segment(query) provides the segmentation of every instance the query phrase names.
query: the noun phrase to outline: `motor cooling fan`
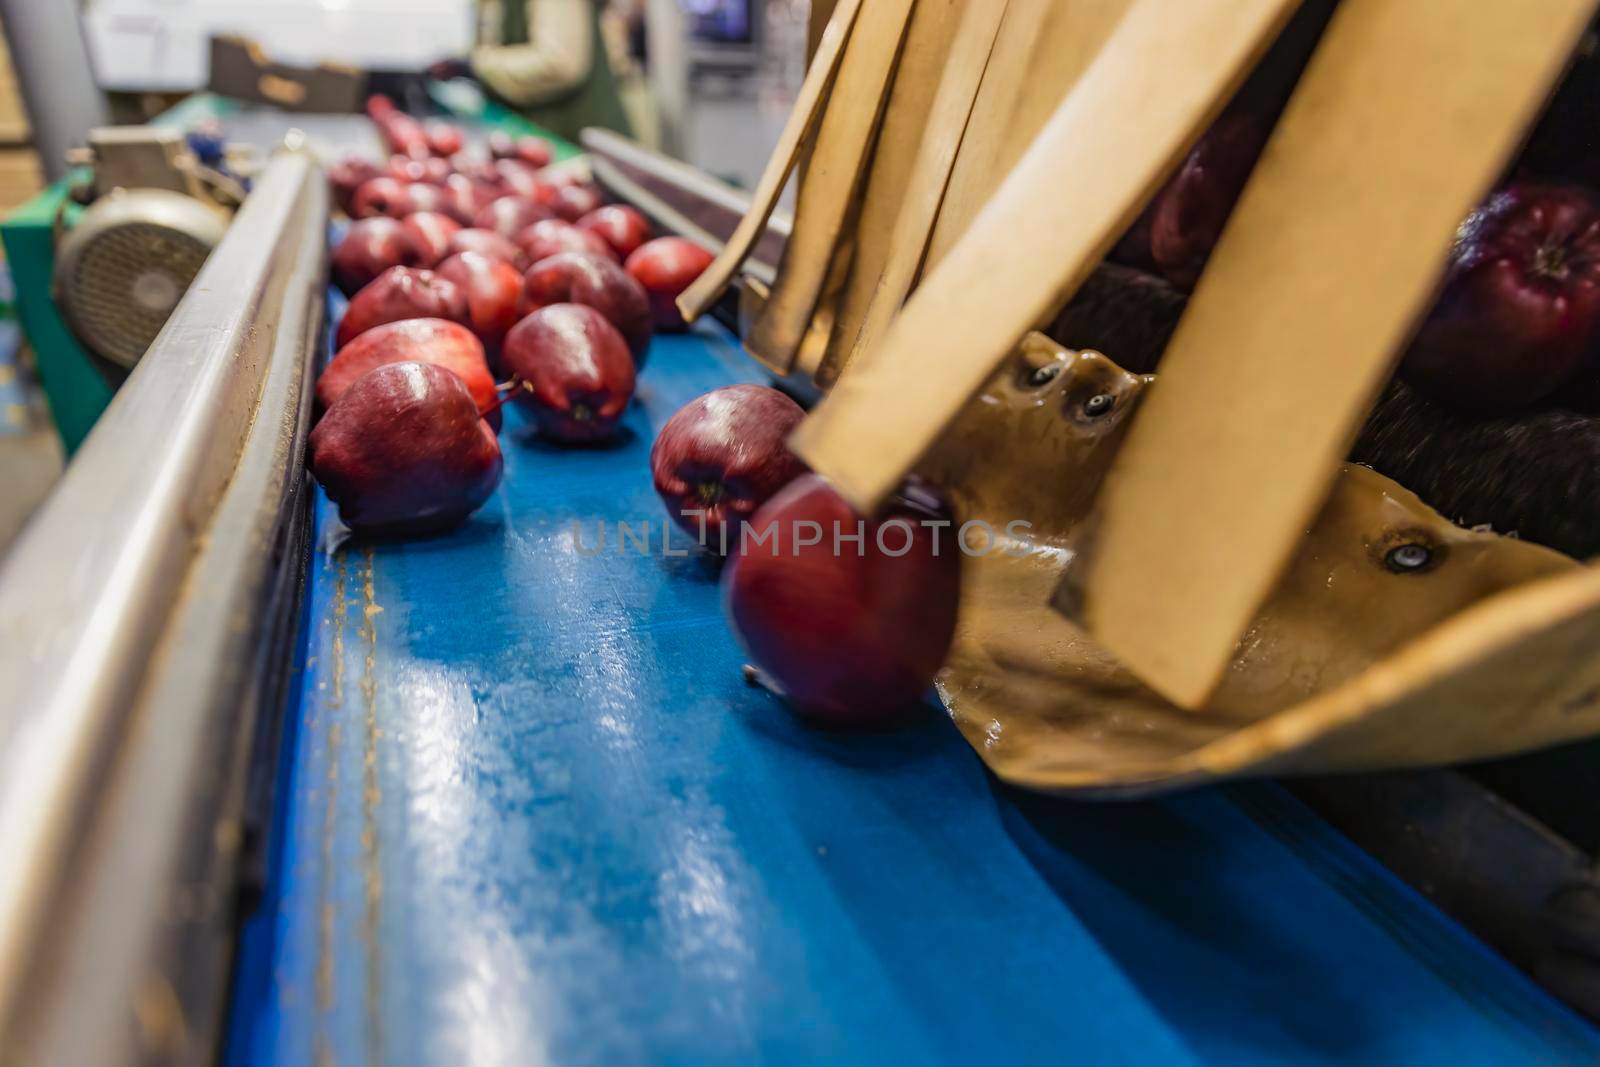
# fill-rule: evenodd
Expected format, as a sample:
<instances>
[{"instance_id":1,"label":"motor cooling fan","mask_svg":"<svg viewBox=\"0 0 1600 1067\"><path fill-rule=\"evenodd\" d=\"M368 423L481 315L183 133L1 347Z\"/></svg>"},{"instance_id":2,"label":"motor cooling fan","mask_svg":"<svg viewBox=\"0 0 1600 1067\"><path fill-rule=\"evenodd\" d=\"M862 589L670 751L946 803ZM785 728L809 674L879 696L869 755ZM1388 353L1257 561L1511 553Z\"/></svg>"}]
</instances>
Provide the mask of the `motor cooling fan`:
<instances>
[{"instance_id":1,"label":"motor cooling fan","mask_svg":"<svg viewBox=\"0 0 1600 1067\"><path fill-rule=\"evenodd\" d=\"M153 342L226 229L241 192L216 185L216 175L200 165L174 133L146 128L94 130L84 161L95 166L93 189L84 191L92 201L69 228L59 227L54 282L57 304L67 325L87 348L112 363L131 369Z\"/></svg>"}]
</instances>

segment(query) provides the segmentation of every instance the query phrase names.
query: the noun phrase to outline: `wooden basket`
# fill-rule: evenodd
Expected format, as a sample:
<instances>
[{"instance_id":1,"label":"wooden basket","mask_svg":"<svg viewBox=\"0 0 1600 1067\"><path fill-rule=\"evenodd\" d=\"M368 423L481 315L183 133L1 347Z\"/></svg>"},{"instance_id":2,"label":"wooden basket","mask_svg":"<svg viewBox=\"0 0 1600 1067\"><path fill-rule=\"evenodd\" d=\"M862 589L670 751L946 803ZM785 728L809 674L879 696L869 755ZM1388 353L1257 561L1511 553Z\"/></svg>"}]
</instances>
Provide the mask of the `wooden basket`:
<instances>
[{"instance_id":1,"label":"wooden basket","mask_svg":"<svg viewBox=\"0 0 1600 1067\"><path fill-rule=\"evenodd\" d=\"M1239 775L1415 766L1488 758L1600 732L1600 574L1546 549L1454 526L1397 484L1343 460L1437 285L1454 230L1504 170L1594 14L1595 0L1406 0L836 0L790 122L741 228L682 305L700 314L738 273L792 169L802 172L793 230L777 280L752 311L746 346L775 373L808 377L829 391L792 444L860 510L872 511L915 469L949 490L962 520L1034 522L1023 552L969 560L957 645L940 690L975 749L1005 779L1042 790L1135 793ZM1292 41L1310 57L1161 360L1159 385L1034 335L1079 291L1177 163L1274 45ZM1087 430L1070 405L1088 382L1117 397L1116 416ZM1382 550L1411 538L1436 550L1417 572L1395 572ZM1015 384L1049 364L1048 403Z\"/></svg>"}]
</instances>

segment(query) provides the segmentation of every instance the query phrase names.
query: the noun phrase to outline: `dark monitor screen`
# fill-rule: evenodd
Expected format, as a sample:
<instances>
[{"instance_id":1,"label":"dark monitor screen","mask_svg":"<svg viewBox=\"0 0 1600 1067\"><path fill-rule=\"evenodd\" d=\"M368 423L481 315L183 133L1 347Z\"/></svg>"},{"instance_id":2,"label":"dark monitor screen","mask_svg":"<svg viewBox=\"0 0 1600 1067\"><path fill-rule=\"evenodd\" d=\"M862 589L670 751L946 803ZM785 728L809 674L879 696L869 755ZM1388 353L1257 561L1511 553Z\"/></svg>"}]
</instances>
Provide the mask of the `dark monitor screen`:
<instances>
[{"instance_id":1,"label":"dark monitor screen","mask_svg":"<svg viewBox=\"0 0 1600 1067\"><path fill-rule=\"evenodd\" d=\"M753 0L682 0L688 19L690 37L696 40L713 43L741 44L753 42Z\"/></svg>"}]
</instances>

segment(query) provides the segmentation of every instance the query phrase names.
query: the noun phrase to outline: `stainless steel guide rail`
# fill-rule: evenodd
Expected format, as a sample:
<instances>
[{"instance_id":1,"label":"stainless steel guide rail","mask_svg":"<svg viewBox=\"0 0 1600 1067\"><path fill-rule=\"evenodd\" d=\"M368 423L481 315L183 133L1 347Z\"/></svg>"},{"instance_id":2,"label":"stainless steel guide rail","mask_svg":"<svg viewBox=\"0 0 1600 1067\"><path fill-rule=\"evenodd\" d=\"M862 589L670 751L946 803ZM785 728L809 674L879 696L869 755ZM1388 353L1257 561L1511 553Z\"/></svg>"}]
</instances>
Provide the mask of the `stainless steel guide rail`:
<instances>
[{"instance_id":1,"label":"stainless steel guide rail","mask_svg":"<svg viewBox=\"0 0 1600 1067\"><path fill-rule=\"evenodd\" d=\"M107 1064L151 1060L187 1062L210 1058L226 996L238 860L243 850L246 765L258 734L256 710L274 700L285 671L270 661L292 615L305 555L307 482L302 467L313 360L325 316L327 186L310 154L289 149L276 155L183 301L84 445L59 486L0 568L0 940L0 1062Z\"/></svg>"}]
</instances>

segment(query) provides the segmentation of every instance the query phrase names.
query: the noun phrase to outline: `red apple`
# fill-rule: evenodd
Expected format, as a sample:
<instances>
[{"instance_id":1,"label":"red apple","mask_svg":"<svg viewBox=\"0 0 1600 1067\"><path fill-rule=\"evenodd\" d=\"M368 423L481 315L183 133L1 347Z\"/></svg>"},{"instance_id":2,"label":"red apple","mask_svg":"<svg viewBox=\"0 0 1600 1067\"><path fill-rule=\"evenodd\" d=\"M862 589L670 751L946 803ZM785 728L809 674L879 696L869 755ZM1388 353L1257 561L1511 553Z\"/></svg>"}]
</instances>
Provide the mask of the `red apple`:
<instances>
[{"instance_id":1,"label":"red apple","mask_svg":"<svg viewBox=\"0 0 1600 1067\"><path fill-rule=\"evenodd\" d=\"M1192 290L1267 140L1270 128L1264 120L1248 113L1233 113L1221 117L1203 136L1168 184L1158 193L1151 206L1150 253L1159 270L1179 289Z\"/></svg>"},{"instance_id":2,"label":"red apple","mask_svg":"<svg viewBox=\"0 0 1600 1067\"><path fill-rule=\"evenodd\" d=\"M347 296L353 295L391 267L421 267L426 254L414 241L401 221L383 216L353 221L331 256L331 271L334 282Z\"/></svg>"},{"instance_id":3,"label":"red apple","mask_svg":"<svg viewBox=\"0 0 1600 1067\"><path fill-rule=\"evenodd\" d=\"M586 253L616 260L616 254L605 240L596 234L579 228L570 223L555 219L546 219L532 224L513 235L513 239L531 263L566 252Z\"/></svg>"},{"instance_id":4,"label":"red apple","mask_svg":"<svg viewBox=\"0 0 1600 1067\"><path fill-rule=\"evenodd\" d=\"M466 324L468 317L466 296L455 284L430 270L396 267L384 272L352 298L336 334L336 347L342 348L359 335L375 327L386 323L419 318L441 318Z\"/></svg>"},{"instance_id":5,"label":"red apple","mask_svg":"<svg viewBox=\"0 0 1600 1067\"><path fill-rule=\"evenodd\" d=\"M463 227L447 215L435 212L418 212L407 216L402 222L407 234L423 253L423 267L433 267L446 256L450 239Z\"/></svg>"},{"instance_id":6,"label":"red apple","mask_svg":"<svg viewBox=\"0 0 1600 1067\"><path fill-rule=\"evenodd\" d=\"M499 184L510 194L528 199L548 208L552 207L556 187L540 179L538 171L517 160L496 160L492 167Z\"/></svg>"},{"instance_id":7,"label":"red apple","mask_svg":"<svg viewBox=\"0 0 1600 1067\"><path fill-rule=\"evenodd\" d=\"M471 251L465 251L452 256L437 266L437 273L454 283L466 294L468 313L467 322L492 358L497 360L505 336L522 316L523 276L512 264L501 259Z\"/></svg>"},{"instance_id":8,"label":"red apple","mask_svg":"<svg viewBox=\"0 0 1600 1067\"><path fill-rule=\"evenodd\" d=\"M960 591L961 552L952 529L922 525L948 518L917 504L899 503L880 519L863 519L822 477L808 473L787 484L756 514L724 577L725 600L733 625L756 665L797 714L830 725L874 726L893 721L925 695L948 655L955 630Z\"/></svg>"},{"instance_id":9,"label":"red apple","mask_svg":"<svg viewBox=\"0 0 1600 1067\"><path fill-rule=\"evenodd\" d=\"M553 158L553 149L549 142L539 137L529 136L514 138L503 132L496 131L489 136L487 146L492 156L497 159L516 159L536 169L549 165Z\"/></svg>"},{"instance_id":10,"label":"red apple","mask_svg":"<svg viewBox=\"0 0 1600 1067\"><path fill-rule=\"evenodd\" d=\"M339 509L342 521L358 534L395 535L435 533L458 525L487 500L501 479L503 463L495 433L481 417L466 386L452 371L416 361L383 364L359 378L333 403L309 436L308 466Z\"/></svg>"},{"instance_id":11,"label":"red apple","mask_svg":"<svg viewBox=\"0 0 1600 1067\"><path fill-rule=\"evenodd\" d=\"M486 141L486 147L491 157L496 159L513 158L516 153L515 139L510 134L503 131L496 130L490 133Z\"/></svg>"},{"instance_id":12,"label":"red apple","mask_svg":"<svg viewBox=\"0 0 1600 1067\"><path fill-rule=\"evenodd\" d=\"M644 215L632 207L623 205L609 205L598 208L579 219L576 225L599 236L607 242L619 261L623 261L650 239L651 227Z\"/></svg>"},{"instance_id":13,"label":"red apple","mask_svg":"<svg viewBox=\"0 0 1600 1067\"><path fill-rule=\"evenodd\" d=\"M766 386L743 384L717 389L690 402L673 415L662 428L652 448L650 460L655 487L676 522L705 548L723 555L739 540L741 523L749 520L776 492L808 470L785 442L804 417L804 410L786 394Z\"/></svg>"},{"instance_id":14,"label":"red apple","mask_svg":"<svg viewBox=\"0 0 1600 1067\"><path fill-rule=\"evenodd\" d=\"M598 191L588 185L572 184L563 184L557 186L550 200L550 205L558 217L574 223L603 206L603 199Z\"/></svg>"},{"instance_id":15,"label":"red apple","mask_svg":"<svg viewBox=\"0 0 1600 1067\"><path fill-rule=\"evenodd\" d=\"M427 123L424 130L429 148L436 157L450 157L461 151L465 145L465 136L460 128L452 124L440 121Z\"/></svg>"},{"instance_id":16,"label":"red apple","mask_svg":"<svg viewBox=\"0 0 1600 1067\"><path fill-rule=\"evenodd\" d=\"M450 239L447 255L453 255L463 252L474 252L507 262L521 271L526 269L526 257L510 239L492 230L477 228L465 228L456 232Z\"/></svg>"},{"instance_id":17,"label":"red apple","mask_svg":"<svg viewBox=\"0 0 1600 1067\"><path fill-rule=\"evenodd\" d=\"M386 216L397 220L420 209L412 200L409 190L430 187L414 183L405 183L392 177L384 175L372 179L361 185L354 194L351 214L357 218Z\"/></svg>"},{"instance_id":18,"label":"red apple","mask_svg":"<svg viewBox=\"0 0 1600 1067\"><path fill-rule=\"evenodd\" d=\"M590 443L612 438L634 392L635 366L621 334L595 309L580 304L556 304L531 313L513 328L504 342L502 361L517 386L516 402L531 414L541 435L565 443Z\"/></svg>"},{"instance_id":19,"label":"red apple","mask_svg":"<svg viewBox=\"0 0 1600 1067\"><path fill-rule=\"evenodd\" d=\"M713 261L713 255L693 242L679 237L664 237L647 242L627 258L626 271L645 289L655 327L664 331L683 330L685 322L676 305L677 297L691 285Z\"/></svg>"},{"instance_id":20,"label":"red apple","mask_svg":"<svg viewBox=\"0 0 1600 1067\"><path fill-rule=\"evenodd\" d=\"M326 411L355 382L375 367L391 363L413 361L444 367L461 379L481 412L498 415L499 394L487 363L484 348L472 331L458 323L428 318L392 322L365 331L340 350L318 378L314 389L318 412Z\"/></svg>"},{"instance_id":21,"label":"red apple","mask_svg":"<svg viewBox=\"0 0 1600 1067\"><path fill-rule=\"evenodd\" d=\"M384 171L385 174L407 184L416 183L442 185L452 172L447 161L433 157L422 159L415 159L405 156L393 156Z\"/></svg>"},{"instance_id":22,"label":"red apple","mask_svg":"<svg viewBox=\"0 0 1600 1067\"><path fill-rule=\"evenodd\" d=\"M329 171L330 188L334 199L340 210L348 215L353 213L355 195L360 186L381 174L381 168L369 159L358 157L347 157L331 167Z\"/></svg>"},{"instance_id":23,"label":"red apple","mask_svg":"<svg viewBox=\"0 0 1600 1067\"><path fill-rule=\"evenodd\" d=\"M642 288L610 257L569 251L536 261L525 276L525 295L529 309L560 303L575 303L594 307L620 331L634 357L636 368L643 369L652 333L648 300Z\"/></svg>"},{"instance_id":24,"label":"red apple","mask_svg":"<svg viewBox=\"0 0 1600 1067\"><path fill-rule=\"evenodd\" d=\"M481 209L473 220L473 228L491 230L511 240L535 223L554 219L550 211L518 196L511 195L497 198Z\"/></svg>"},{"instance_id":25,"label":"red apple","mask_svg":"<svg viewBox=\"0 0 1600 1067\"><path fill-rule=\"evenodd\" d=\"M1600 198L1582 186L1563 183L1517 182L1496 194L1462 225L1450 259L1443 293L1403 360L1402 374L1409 383L1448 406L1479 412L1512 410L1542 400L1592 362L1600 339Z\"/></svg>"},{"instance_id":26,"label":"red apple","mask_svg":"<svg viewBox=\"0 0 1600 1067\"><path fill-rule=\"evenodd\" d=\"M463 226L470 225L482 208L498 196L498 191L459 174L451 174L443 186L446 196L446 213Z\"/></svg>"}]
</instances>

